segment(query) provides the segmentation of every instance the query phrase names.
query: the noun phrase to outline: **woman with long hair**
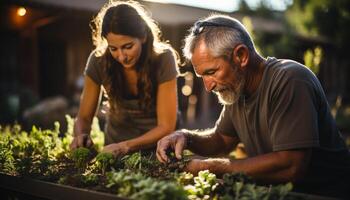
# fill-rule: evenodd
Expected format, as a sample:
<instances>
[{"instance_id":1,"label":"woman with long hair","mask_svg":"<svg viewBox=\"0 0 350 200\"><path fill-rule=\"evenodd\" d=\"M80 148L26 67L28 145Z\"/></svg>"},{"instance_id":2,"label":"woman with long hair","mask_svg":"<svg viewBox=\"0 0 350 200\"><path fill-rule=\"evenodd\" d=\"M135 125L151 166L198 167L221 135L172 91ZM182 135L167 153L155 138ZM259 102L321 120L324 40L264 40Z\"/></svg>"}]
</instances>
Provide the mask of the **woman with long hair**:
<instances>
[{"instance_id":1,"label":"woman with long hair","mask_svg":"<svg viewBox=\"0 0 350 200\"><path fill-rule=\"evenodd\" d=\"M74 138L71 144L72 149L80 147L89 147L93 144L90 137L91 123L99 104L100 94L104 92L108 100L107 120L105 130L105 143L104 152L110 152L117 156L121 156L133 151L155 147L158 140L175 129L177 117L177 89L176 78L178 73L177 68L178 58L177 54L169 44L161 41L161 33L159 28L139 3L132 1L111 1L103 6L92 22L92 33L95 49L89 56L85 70L84 87L74 128Z\"/></svg>"}]
</instances>

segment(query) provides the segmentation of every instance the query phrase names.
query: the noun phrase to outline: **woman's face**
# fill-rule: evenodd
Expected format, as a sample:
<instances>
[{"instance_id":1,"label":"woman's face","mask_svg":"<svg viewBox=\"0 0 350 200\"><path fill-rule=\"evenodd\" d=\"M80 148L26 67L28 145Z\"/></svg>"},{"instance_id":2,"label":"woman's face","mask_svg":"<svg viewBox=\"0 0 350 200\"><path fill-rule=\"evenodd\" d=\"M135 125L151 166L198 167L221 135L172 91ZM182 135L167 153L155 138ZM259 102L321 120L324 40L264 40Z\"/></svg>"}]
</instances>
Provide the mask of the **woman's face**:
<instances>
[{"instance_id":1,"label":"woman's face","mask_svg":"<svg viewBox=\"0 0 350 200\"><path fill-rule=\"evenodd\" d=\"M108 48L113 58L117 60L120 64L122 64L124 68L129 69L133 69L138 61L140 57L142 49L142 45L145 41L141 39L124 35L116 34L112 33L108 33L106 37L108 45Z\"/></svg>"}]
</instances>

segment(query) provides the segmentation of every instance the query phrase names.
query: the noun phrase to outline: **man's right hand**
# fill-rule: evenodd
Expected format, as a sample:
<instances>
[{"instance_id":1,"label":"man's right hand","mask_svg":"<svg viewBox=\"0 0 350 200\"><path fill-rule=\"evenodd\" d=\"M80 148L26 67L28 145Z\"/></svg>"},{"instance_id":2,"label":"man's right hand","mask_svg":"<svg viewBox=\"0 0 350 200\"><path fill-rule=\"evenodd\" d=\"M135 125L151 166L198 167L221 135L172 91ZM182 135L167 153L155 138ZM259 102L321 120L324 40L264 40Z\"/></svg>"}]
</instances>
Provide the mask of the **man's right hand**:
<instances>
[{"instance_id":1,"label":"man's right hand","mask_svg":"<svg viewBox=\"0 0 350 200\"><path fill-rule=\"evenodd\" d=\"M70 143L70 148L73 150L80 147L84 147L89 148L93 146L93 142L89 134L79 134L75 135L71 144Z\"/></svg>"},{"instance_id":2,"label":"man's right hand","mask_svg":"<svg viewBox=\"0 0 350 200\"><path fill-rule=\"evenodd\" d=\"M183 150L185 149L187 144L187 140L186 136L183 132L177 131L165 137L164 137L158 141L157 146L156 156L160 162L165 163L169 162L169 159L166 153L167 149L175 150L175 155L177 159L181 159Z\"/></svg>"}]
</instances>

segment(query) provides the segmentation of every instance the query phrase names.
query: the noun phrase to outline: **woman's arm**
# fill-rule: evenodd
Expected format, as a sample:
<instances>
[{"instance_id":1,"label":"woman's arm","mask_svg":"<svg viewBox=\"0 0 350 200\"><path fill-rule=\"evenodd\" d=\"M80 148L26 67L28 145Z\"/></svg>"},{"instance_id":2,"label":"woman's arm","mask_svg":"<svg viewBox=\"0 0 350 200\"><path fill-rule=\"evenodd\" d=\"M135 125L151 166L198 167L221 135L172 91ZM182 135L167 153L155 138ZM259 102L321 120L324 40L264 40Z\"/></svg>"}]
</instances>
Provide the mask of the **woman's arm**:
<instances>
[{"instance_id":1,"label":"woman's arm","mask_svg":"<svg viewBox=\"0 0 350 200\"><path fill-rule=\"evenodd\" d=\"M158 86L156 111L157 113L157 126L140 136L139 137L106 146L104 150L106 152L111 152L118 156L129 152L152 147L155 147L158 140L166 135L170 134L175 129L177 117L177 85L176 78L172 79L172 80L162 83Z\"/></svg>"},{"instance_id":2,"label":"woman's arm","mask_svg":"<svg viewBox=\"0 0 350 200\"><path fill-rule=\"evenodd\" d=\"M74 138L71 144L71 148L73 149L86 146L87 148L93 144L90 136L91 124L97 108L100 94L100 86L93 81L89 76L85 76L84 81L84 87L81 98L80 103L78 114L74 126Z\"/></svg>"},{"instance_id":3,"label":"woman's arm","mask_svg":"<svg viewBox=\"0 0 350 200\"><path fill-rule=\"evenodd\" d=\"M176 123L177 117L177 89L176 78L171 80L163 83L158 86L156 111L157 113L157 126L144 134L140 137L133 139L129 141L131 148L134 149L146 148L156 146L157 141L161 138L175 130Z\"/></svg>"}]
</instances>

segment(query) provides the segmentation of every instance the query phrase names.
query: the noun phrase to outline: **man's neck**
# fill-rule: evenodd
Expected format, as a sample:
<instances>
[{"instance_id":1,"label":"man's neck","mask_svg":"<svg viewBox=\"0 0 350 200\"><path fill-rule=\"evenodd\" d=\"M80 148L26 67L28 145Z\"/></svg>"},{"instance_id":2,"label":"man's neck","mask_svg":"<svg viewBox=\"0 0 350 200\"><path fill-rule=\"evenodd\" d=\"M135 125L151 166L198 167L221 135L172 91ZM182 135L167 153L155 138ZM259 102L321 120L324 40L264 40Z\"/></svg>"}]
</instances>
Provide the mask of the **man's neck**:
<instances>
[{"instance_id":1,"label":"man's neck","mask_svg":"<svg viewBox=\"0 0 350 200\"><path fill-rule=\"evenodd\" d=\"M248 97L252 95L258 88L262 79L264 70L266 65L266 59L260 56L260 55L256 53L252 55L252 56L250 59L249 65L246 76L246 80L245 93Z\"/></svg>"}]
</instances>

